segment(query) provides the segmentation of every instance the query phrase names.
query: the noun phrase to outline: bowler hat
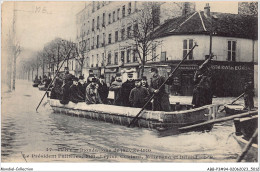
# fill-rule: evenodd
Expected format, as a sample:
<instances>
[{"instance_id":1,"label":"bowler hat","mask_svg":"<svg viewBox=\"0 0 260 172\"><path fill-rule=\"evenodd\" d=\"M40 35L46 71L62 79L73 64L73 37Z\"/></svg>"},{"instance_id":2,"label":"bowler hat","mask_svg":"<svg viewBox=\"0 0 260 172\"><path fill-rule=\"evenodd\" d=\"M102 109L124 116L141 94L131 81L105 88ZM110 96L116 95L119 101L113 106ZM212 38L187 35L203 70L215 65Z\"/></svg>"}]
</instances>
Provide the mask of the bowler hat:
<instances>
[{"instance_id":1,"label":"bowler hat","mask_svg":"<svg viewBox=\"0 0 260 172\"><path fill-rule=\"evenodd\" d=\"M137 78L137 79L134 80L136 81L141 81L142 79L141 78Z\"/></svg>"},{"instance_id":2,"label":"bowler hat","mask_svg":"<svg viewBox=\"0 0 260 172\"><path fill-rule=\"evenodd\" d=\"M79 78L81 80L85 79L84 78L84 76L80 75Z\"/></svg>"}]
</instances>

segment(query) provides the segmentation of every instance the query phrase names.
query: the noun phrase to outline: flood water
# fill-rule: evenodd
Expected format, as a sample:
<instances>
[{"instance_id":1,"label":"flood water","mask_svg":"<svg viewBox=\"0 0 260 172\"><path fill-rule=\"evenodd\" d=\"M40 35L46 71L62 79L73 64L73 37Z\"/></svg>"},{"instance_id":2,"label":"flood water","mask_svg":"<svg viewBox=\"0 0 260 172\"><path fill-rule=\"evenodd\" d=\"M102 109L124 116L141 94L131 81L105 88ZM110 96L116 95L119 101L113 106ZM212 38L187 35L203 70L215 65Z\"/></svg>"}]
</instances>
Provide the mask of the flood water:
<instances>
[{"instance_id":1,"label":"flood water","mask_svg":"<svg viewBox=\"0 0 260 172\"><path fill-rule=\"evenodd\" d=\"M1 120L2 158L2 162L163 162L234 162L241 152L239 145L230 134L235 131L232 121L214 125L212 131L208 132L191 132L173 136L162 137L158 137L156 131L147 129L133 128L82 118L53 113L49 104L45 104L46 98L38 110L37 114L35 110L44 92L32 87L32 83L25 81L18 81L16 91L11 93L2 93L2 115Z\"/></svg>"}]
</instances>

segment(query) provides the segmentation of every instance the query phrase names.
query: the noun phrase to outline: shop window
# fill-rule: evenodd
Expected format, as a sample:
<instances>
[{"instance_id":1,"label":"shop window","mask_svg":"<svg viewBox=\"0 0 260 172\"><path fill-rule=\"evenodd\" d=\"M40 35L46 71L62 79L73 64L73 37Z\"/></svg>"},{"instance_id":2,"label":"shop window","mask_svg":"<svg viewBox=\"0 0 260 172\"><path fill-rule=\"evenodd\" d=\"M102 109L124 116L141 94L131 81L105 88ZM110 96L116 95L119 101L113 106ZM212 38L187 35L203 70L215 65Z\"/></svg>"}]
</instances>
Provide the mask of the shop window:
<instances>
[{"instance_id":1,"label":"shop window","mask_svg":"<svg viewBox=\"0 0 260 172\"><path fill-rule=\"evenodd\" d=\"M193 39L185 39L187 40L183 40L183 57L185 57L189 51L190 51L193 46L193 41L194 43ZM193 60L193 52L191 52L187 58L187 60Z\"/></svg>"},{"instance_id":2,"label":"shop window","mask_svg":"<svg viewBox=\"0 0 260 172\"><path fill-rule=\"evenodd\" d=\"M166 57L166 52L161 52L161 61L166 61L167 60Z\"/></svg>"},{"instance_id":3,"label":"shop window","mask_svg":"<svg viewBox=\"0 0 260 172\"><path fill-rule=\"evenodd\" d=\"M115 42L119 41L118 40L118 31L116 31L115 34Z\"/></svg>"},{"instance_id":4,"label":"shop window","mask_svg":"<svg viewBox=\"0 0 260 172\"><path fill-rule=\"evenodd\" d=\"M118 65L118 52L115 52L114 64L117 65Z\"/></svg>"},{"instance_id":5,"label":"shop window","mask_svg":"<svg viewBox=\"0 0 260 172\"><path fill-rule=\"evenodd\" d=\"M235 41L230 41L232 40L228 41L228 61L236 61L236 52L237 42Z\"/></svg>"}]
</instances>

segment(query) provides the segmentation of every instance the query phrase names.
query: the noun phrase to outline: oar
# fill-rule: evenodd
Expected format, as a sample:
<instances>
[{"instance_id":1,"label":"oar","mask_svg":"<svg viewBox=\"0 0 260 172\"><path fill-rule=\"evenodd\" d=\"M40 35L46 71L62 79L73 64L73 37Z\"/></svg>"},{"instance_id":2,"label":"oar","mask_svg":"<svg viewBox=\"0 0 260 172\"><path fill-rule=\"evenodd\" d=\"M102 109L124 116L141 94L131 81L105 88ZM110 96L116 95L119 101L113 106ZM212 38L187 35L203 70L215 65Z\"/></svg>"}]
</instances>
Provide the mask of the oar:
<instances>
[{"instance_id":1,"label":"oar","mask_svg":"<svg viewBox=\"0 0 260 172\"><path fill-rule=\"evenodd\" d=\"M240 114L230 116L226 117L213 120L210 120L205 122L192 125L179 128L179 130L184 130L191 129L196 127L200 127L205 125L218 123L234 119L234 118L238 118L245 117L258 114L258 111L251 111L249 112L248 112Z\"/></svg>"},{"instance_id":2,"label":"oar","mask_svg":"<svg viewBox=\"0 0 260 172\"><path fill-rule=\"evenodd\" d=\"M241 154L237 159L237 162L241 162L241 161L247 153L251 146L252 146L253 142L257 136L258 134L258 129L257 127L253 135L250 139L249 141L243 150Z\"/></svg>"},{"instance_id":3,"label":"oar","mask_svg":"<svg viewBox=\"0 0 260 172\"><path fill-rule=\"evenodd\" d=\"M233 104L243 96L244 96L245 93L242 94L233 101L232 100L231 105ZM221 112L222 112L226 109L225 108L220 111Z\"/></svg>"},{"instance_id":4,"label":"oar","mask_svg":"<svg viewBox=\"0 0 260 172\"><path fill-rule=\"evenodd\" d=\"M169 79L170 78L172 77L175 72L176 72L179 67L185 60L188 56L193 50L196 46L198 46L195 42L195 44L192 48L188 53L177 66L168 77L161 85L158 89L159 91L163 86ZM137 119L141 113L152 99L154 98L155 94L154 92L153 94L142 108L130 123L128 126L129 127L136 122Z\"/></svg>"},{"instance_id":5,"label":"oar","mask_svg":"<svg viewBox=\"0 0 260 172\"><path fill-rule=\"evenodd\" d=\"M67 59L69 55L71 50L73 49L71 48L66 56L63 61L56 73L53 79L48 86L48 87L41 100L36 109L36 113L38 109L43 100L49 89L51 85L55 79L57 75L62 67L64 63Z\"/></svg>"}]
</instances>

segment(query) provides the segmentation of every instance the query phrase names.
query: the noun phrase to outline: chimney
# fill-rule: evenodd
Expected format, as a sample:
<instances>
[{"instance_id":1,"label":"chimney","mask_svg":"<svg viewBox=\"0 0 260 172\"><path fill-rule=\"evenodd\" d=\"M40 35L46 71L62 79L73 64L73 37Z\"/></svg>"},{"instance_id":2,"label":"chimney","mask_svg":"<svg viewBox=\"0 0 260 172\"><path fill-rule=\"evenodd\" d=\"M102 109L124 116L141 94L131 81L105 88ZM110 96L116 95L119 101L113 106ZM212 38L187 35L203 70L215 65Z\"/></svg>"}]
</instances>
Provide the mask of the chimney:
<instances>
[{"instance_id":1,"label":"chimney","mask_svg":"<svg viewBox=\"0 0 260 172\"><path fill-rule=\"evenodd\" d=\"M204 8L204 14L206 17L210 17L210 8L209 3L206 3L206 6Z\"/></svg>"}]
</instances>

